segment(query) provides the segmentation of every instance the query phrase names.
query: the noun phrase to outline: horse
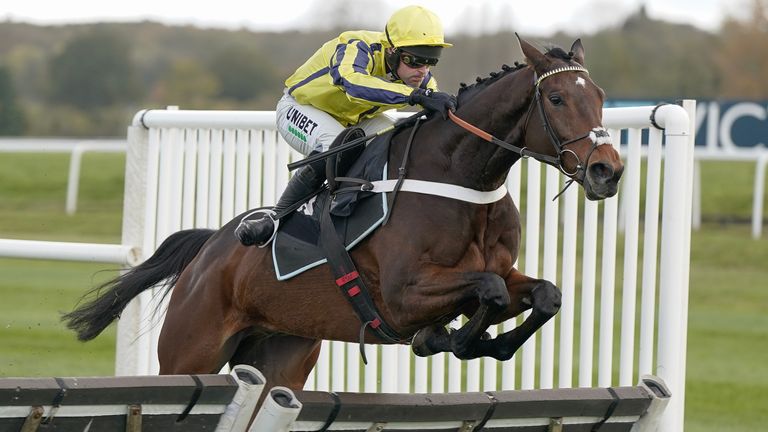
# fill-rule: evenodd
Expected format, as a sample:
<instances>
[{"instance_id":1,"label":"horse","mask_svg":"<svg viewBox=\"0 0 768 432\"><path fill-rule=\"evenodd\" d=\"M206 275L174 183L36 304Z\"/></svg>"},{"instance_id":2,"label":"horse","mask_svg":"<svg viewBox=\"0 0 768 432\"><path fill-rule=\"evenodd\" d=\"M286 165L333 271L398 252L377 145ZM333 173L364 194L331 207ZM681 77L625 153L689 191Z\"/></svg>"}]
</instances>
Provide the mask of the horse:
<instances>
[{"instance_id":1,"label":"horse","mask_svg":"<svg viewBox=\"0 0 768 432\"><path fill-rule=\"evenodd\" d=\"M225 364L251 364L264 374L269 385L301 389L318 357L321 339L374 344L409 343L420 357L448 351L462 360L485 356L506 361L533 334L560 310L561 292L552 282L524 275L515 268L522 234L519 212L509 193L492 202L481 204L427 194L400 192L389 220L349 252L381 317L400 338L393 341L365 328L340 290L328 265L318 266L285 281L277 281L269 249L242 246L232 234L242 215L217 230L195 229L180 231L169 236L149 259L95 290L96 297L62 317L83 341L92 339L117 318L132 298L161 282L171 296L159 339L158 354L161 374L217 373ZM447 183L482 192L500 190L512 165L522 157L533 157L556 167L582 187L588 200L599 200L615 195L624 168L620 157L602 125L603 90L594 83L585 68L584 47L578 38L567 52L555 46L543 52L517 36L525 60L459 89L456 109L448 119L432 115L415 130L411 125L392 136L388 160L401 161L408 150L408 178L429 182ZM531 313L518 327L492 338L486 331L488 327L517 316L530 309ZM463 327L449 332L446 325L461 315L468 317ZM397 163L388 164L389 178L397 178Z\"/></svg>"}]
</instances>

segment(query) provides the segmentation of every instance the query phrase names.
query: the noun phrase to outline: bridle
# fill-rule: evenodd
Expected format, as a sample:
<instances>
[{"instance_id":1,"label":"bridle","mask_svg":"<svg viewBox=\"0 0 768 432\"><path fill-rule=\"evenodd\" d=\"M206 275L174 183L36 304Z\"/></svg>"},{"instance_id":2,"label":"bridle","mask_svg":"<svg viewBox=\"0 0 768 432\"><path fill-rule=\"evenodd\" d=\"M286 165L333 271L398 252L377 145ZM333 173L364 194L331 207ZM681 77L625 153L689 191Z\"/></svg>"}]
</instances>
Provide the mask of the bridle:
<instances>
[{"instance_id":1,"label":"bridle","mask_svg":"<svg viewBox=\"0 0 768 432\"><path fill-rule=\"evenodd\" d=\"M584 134L566 141L561 141L551 124L544 108L540 86L544 80L556 74L571 71L589 73L587 69L580 66L564 66L547 72L538 77L534 76L534 101L529 106L523 128L523 137L527 128L534 106L537 107L547 135L557 154L555 157L531 151L526 147L519 147L499 139L456 116L452 111L448 112L449 118L456 124L483 139L518 154L523 158L532 157L537 160L555 167L572 180L580 181L583 177L590 157L600 143L598 139L600 131L593 129ZM577 153L565 147L571 144L592 136L594 133L593 144L583 164ZM572 155L578 160L574 172L568 172L563 163L563 156L566 152Z\"/></svg>"}]
</instances>

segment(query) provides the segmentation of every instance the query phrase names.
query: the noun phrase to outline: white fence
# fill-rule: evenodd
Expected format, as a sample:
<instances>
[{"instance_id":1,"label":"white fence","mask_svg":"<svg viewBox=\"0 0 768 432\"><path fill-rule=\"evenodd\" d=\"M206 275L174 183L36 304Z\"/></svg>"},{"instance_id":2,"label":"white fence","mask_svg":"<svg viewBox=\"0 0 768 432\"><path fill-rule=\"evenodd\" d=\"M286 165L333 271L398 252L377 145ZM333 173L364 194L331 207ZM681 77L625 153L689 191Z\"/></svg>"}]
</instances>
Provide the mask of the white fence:
<instances>
[{"instance_id":1,"label":"white fence","mask_svg":"<svg viewBox=\"0 0 768 432\"><path fill-rule=\"evenodd\" d=\"M701 225L701 167L700 161L722 161L755 162L755 171L753 193L751 228L752 239L759 239L762 233L766 170L768 163L768 149L764 148L748 149L728 150L724 151L704 149L696 149L694 171L692 221L694 230L698 230Z\"/></svg>"},{"instance_id":2,"label":"white fence","mask_svg":"<svg viewBox=\"0 0 768 432\"><path fill-rule=\"evenodd\" d=\"M140 263L140 251L137 246L126 244L118 245L87 243L38 241L10 239L0 239L0 257L81 261L105 262L126 265L135 265ZM0 153L70 153L70 160L65 208L68 214L75 214L82 156L89 152L125 153L127 145L126 140L112 139L87 139L35 138L0 138Z\"/></svg>"},{"instance_id":3,"label":"white fence","mask_svg":"<svg viewBox=\"0 0 768 432\"><path fill-rule=\"evenodd\" d=\"M82 158L85 153L94 152L125 153L127 145L126 140L114 139L75 139L53 138L28 138L0 138L0 152L12 153L70 153L70 162L68 175L66 201L65 208L68 215L76 213L78 192Z\"/></svg>"},{"instance_id":4,"label":"white fence","mask_svg":"<svg viewBox=\"0 0 768 432\"><path fill-rule=\"evenodd\" d=\"M66 214L73 215L77 209L79 183L83 154L90 152L126 152L126 141L117 139L79 140L56 138L18 138L0 138L0 153L60 153L65 152L70 154L65 206ZM702 190L701 183L701 161L730 161L755 163L755 175L753 183L753 192L751 226L752 237L757 240L762 236L766 169L768 165L768 149L762 147L746 149L735 147L724 150L712 145L703 148L699 147L694 149L693 205L692 210L692 229L699 230L702 222L701 199ZM95 255L93 260L105 260L110 258L97 258ZM700 106L697 112L697 120L700 110ZM15 256L10 253L4 256ZM56 259L70 259L66 257ZM33 258L44 258L33 256Z\"/></svg>"},{"instance_id":5,"label":"white fence","mask_svg":"<svg viewBox=\"0 0 768 432\"><path fill-rule=\"evenodd\" d=\"M693 157L691 120L683 108L670 105L657 109L656 122L666 128L665 132L650 127L646 174L641 178L641 129L649 128L652 107L605 109L604 124L618 138L620 129L628 129L625 173L620 194L626 210L618 212L618 196L601 202L587 202L574 186L558 201L551 200L564 183L558 171L533 161L522 161L512 169L507 186L524 215L524 261L518 264L526 274L547 278L563 289L562 311L523 347L515 358L503 363L487 359L463 362L445 354L413 359L408 346L367 346L369 365L362 369L356 344L326 342L307 388L340 391L426 392L634 385L641 375L653 373L665 380L674 395L664 418L662 431L682 430L683 413ZM295 157L273 129L274 112L161 111L140 112L129 130L123 244L140 246L146 258L164 238L177 230L194 227L218 227L248 208L274 203L289 177L285 165ZM157 373L156 342L159 325L149 325L153 303L149 292L126 309L118 326L117 374ZM527 178L527 191L520 190L522 172ZM506 331L516 325L515 321L500 326ZM691 102L687 112L695 112Z\"/></svg>"}]
</instances>

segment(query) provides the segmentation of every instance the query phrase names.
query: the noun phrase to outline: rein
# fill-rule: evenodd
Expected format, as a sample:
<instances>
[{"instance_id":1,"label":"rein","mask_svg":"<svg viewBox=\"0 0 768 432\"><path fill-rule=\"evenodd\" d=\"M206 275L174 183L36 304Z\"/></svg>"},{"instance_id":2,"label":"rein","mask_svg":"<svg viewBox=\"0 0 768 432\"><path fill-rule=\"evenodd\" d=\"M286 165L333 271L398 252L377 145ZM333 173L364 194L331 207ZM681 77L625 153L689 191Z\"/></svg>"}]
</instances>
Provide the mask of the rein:
<instances>
[{"instance_id":1,"label":"rein","mask_svg":"<svg viewBox=\"0 0 768 432\"><path fill-rule=\"evenodd\" d=\"M588 155L584 164L582 164L580 158L571 150L564 147L568 145L589 137L595 132L592 130L582 135L564 142L560 141L550 122L543 105L541 94L540 85L546 78L559 73L570 71L589 73L587 69L580 66L566 66L546 72L535 80L534 101L528 108L524 125L524 131L527 127L534 104L538 109L545 131L557 153L556 157L530 151L525 147L519 147L497 138L491 134L465 121L449 110L448 117L459 126L486 141L518 154L523 158L532 157L537 160L555 167L571 179L566 188L574 181L574 177L580 172L584 170L592 153L597 146L596 140ZM576 168L573 172L568 172L563 163L562 157L563 153L571 153L578 162Z\"/></svg>"},{"instance_id":2,"label":"rein","mask_svg":"<svg viewBox=\"0 0 768 432\"><path fill-rule=\"evenodd\" d=\"M456 124L484 140L516 153L525 158L528 157L533 157L536 159L554 166L558 166L561 161L559 157L554 157L530 151L525 147L519 147L499 139L487 132L467 122L459 117L451 111L448 111L449 118Z\"/></svg>"}]
</instances>

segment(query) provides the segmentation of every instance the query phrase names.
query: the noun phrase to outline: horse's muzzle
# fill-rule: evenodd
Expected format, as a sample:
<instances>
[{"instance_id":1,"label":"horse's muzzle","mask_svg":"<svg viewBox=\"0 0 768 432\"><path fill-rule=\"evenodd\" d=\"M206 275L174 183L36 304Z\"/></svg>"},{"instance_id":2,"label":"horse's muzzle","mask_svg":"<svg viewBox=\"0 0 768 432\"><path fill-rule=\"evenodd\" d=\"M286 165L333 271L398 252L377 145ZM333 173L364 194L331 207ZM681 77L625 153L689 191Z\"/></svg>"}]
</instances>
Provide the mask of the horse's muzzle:
<instances>
[{"instance_id":1,"label":"horse's muzzle","mask_svg":"<svg viewBox=\"0 0 768 432\"><path fill-rule=\"evenodd\" d=\"M620 165L616 168L609 164L604 162L597 161L588 165L583 185L586 197L591 200L600 200L614 196L618 190L618 184L624 169L623 165Z\"/></svg>"}]
</instances>

